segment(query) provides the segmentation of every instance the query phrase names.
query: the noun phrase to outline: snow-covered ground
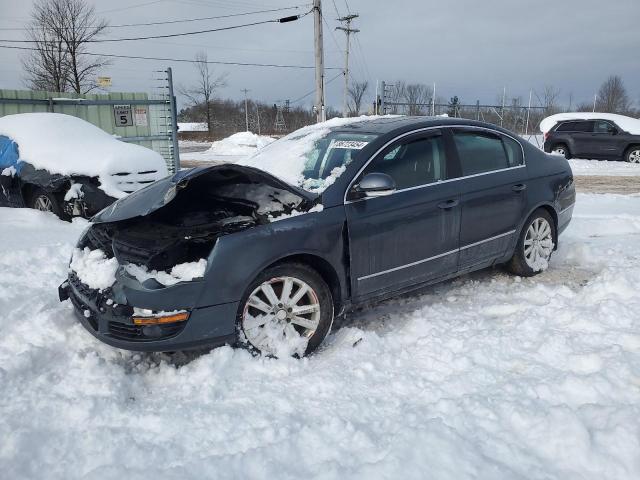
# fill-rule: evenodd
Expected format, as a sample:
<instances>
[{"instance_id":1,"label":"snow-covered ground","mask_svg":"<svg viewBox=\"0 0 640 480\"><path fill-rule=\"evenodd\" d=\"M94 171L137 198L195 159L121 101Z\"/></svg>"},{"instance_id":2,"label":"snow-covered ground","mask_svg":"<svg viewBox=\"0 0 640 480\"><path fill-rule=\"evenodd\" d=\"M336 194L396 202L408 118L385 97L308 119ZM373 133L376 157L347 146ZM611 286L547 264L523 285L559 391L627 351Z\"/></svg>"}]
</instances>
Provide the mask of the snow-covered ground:
<instances>
[{"instance_id":1,"label":"snow-covered ground","mask_svg":"<svg viewBox=\"0 0 640 480\"><path fill-rule=\"evenodd\" d=\"M193 132L206 131L208 130L206 122L178 122L178 131L183 132Z\"/></svg>"},{"instance_id":2,"label":"snow-covered ground","mask_svg":"<svg viewBox=\"0 0 640 480\"><path fill-rule=\"evenodd\" d=\"M70 303L58 303L56 287L63 280L74 242L87 222L62 223L51 215L31 210L0 208L0 477L10 479L274 478L557 479L640 479L640 196L579 195L573 222L564 236L548 270L534 279L517 279L498 270L487 270L352 314L335 328L320 352L304 360L255 358L247 352L224 347L177 367L165 355L144 355L116 350L96 341L75 321Z\"/></svg>"}]
</instances>

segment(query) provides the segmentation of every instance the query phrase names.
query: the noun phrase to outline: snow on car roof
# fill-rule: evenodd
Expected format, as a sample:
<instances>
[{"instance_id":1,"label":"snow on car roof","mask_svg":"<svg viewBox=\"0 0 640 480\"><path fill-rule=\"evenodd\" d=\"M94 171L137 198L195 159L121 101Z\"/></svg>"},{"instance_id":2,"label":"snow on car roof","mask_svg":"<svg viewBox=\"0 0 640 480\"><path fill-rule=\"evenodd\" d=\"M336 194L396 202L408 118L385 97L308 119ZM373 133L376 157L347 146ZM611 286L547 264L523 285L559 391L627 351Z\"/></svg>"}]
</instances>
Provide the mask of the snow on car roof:
<instances>
[{"instance_id":1,"label":"snow on car roof","mask_svg":"<svg viewBox=\"0 0 640 480\"><path fill-rule=\"evenodd\" d=\"M540 130L543 134L549 132L557 123L570 120L608 120L613 122L624 130L632 134L640 135L640 119L636 119L631 117L616 114L592 112L571 112L567 113L561 113L547 117L540 122Z\"/></svg>"},{"instance_id":2,"label":"snow on car roof","mask_svg":"<svg viewBox=\"0 0 640 480\"><path fill-rule=\"evenodd\" d=\"M123 197L123 192L118 188L112 175L120 173L135 173L156 170L162 177L167 174L166 164L159 154L148 148L123 142L95 126L79 118L68 115L55 113L25 113L0 117L0 134L8 137L18 144L20 162L29 162L34 168L45 170L53 174L68 175L84 175L98 178L105 193L115 197Z\"/></svg>"}]
</instances>

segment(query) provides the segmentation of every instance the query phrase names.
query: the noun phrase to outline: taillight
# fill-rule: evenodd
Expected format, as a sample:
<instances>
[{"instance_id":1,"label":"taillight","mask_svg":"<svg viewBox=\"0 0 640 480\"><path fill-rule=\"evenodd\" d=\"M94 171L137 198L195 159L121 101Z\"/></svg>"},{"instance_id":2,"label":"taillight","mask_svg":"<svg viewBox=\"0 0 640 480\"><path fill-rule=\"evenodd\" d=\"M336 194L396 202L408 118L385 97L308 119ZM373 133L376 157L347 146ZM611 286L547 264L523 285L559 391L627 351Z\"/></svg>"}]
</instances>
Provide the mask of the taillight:
<instances>
[{"instance_id":1,"label":"taillight","mask_svg":"<svg viewBox=\"0 0 640 480\"><path fill-rule=\"evenodd\" d=\"M545 132L544 135L544 140L546 141L548 138L550 134L550 132Z\"/></svg>"}]
</instances>

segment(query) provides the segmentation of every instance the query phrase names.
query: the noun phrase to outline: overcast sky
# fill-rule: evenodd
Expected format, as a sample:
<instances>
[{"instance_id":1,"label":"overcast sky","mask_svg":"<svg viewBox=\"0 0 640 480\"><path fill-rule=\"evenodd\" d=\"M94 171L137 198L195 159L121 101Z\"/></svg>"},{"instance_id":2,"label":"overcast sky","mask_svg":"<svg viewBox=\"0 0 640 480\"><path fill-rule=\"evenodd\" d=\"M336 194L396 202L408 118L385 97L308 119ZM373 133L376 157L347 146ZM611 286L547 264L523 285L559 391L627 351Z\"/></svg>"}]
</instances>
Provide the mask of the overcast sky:
<instances>
[{"instance_id":1,"label":"overcast sky","mask_svg":"<svg viewBox=\"0 0 640 480\"><path fill-rule=\"evenodd\" d=\"M442 0L400 0L390 1L348 0L349 11L360 14L354 26L361 30L354 46L351 67L356 80L370 80L372 101L376 80L437 83L437 93L447 98L457 94L464 103L494 103L506 86L508 96L522 96L526 101L530 89L541 91L544 85L552 85L562 90L562 101L567 103L571 93L574 104L591 101L599 85L610 74L621 75L635 104L640 106L640 0ZM313 66L313 18L309 15L296 22L283 24L273 23L235 30L159 40L97 44L90 48L92 52L191 59L199 51L205 51L211 61L274 63ZM213 16L298 5L308 0L227 0L129 0L91 1L99 15L114 25ZM295 100L314 89L314 70L228 66L218 66L215 70L228 73L228 85L219 95L241 99L243 87L249 89L249 97L269 102L285 99ZM194 70L191 64L135 60L117 60L101 73L113 78L113 91L152 91L156 70L172 65L176 84L187 85L194 81ZM111 38L185 32L275 18L297 12L293 10L232 18L147 27L112 28L106 35ZM337 14L347 13L346 0L324 0L325 32L325 66L342 68L343 63L344 33L335 30ZM0 0L0 29L22 28L29 18L33 1ZM20 88L24 86L18 52L0 48L0 88ZM341 105L342 79L338 78L327 86L327 103L337 107ZM20 30L0 30L1 39L22 39L24 32ZM340 70L328 70L327 81L339 74ZM310 106L314 97L310 95L299 103ZM296 10L301 13L310 9L306 6Z\"/></svg>"}]
</instances>

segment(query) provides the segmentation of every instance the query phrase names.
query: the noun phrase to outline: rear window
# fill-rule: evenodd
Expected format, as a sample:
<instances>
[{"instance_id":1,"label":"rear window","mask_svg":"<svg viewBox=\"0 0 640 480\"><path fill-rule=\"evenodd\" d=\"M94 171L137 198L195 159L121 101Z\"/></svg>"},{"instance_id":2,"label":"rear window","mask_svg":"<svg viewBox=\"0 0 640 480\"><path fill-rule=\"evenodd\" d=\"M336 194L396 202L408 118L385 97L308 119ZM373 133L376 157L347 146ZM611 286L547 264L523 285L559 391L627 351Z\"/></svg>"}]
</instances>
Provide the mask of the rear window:
<instances>
[{"instance_id":1,"label":"rear window","mask_svg":"<svg viewBox=\"0 0 640 480\"><path fill-rule=\"evenodd\" d=\"M465 176L497 170L503 169L509 167L509 162L506 151L500 138L496 135L488 133L471 131L469 132L460 131L454 133L454 138L462 169L462 175Z\"/></svg>"},{"instance_id":2,"label":"rear window","mask_svg":"<svg viewBox=\"0 0 640 480\"><path fill-rule=\"evenodd\" d=\"M593 121L572 121L570 122L565 122L561 124L556 128L556 132L592 132L593 128Z\"/></svg>"}]
</instances>

